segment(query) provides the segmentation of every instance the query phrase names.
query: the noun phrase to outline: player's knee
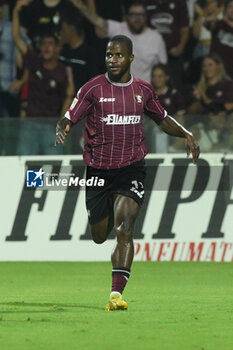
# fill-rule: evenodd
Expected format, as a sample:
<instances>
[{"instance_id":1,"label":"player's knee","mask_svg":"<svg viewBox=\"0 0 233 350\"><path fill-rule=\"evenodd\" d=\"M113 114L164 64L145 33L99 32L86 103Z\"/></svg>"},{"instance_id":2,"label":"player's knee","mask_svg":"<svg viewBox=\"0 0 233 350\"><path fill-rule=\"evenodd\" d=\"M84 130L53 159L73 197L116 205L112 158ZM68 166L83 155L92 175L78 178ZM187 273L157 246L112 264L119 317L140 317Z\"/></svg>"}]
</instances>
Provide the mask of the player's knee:
<instances>
[{"instance_id":1,"label":"player's knee","mask_svg":"<svg viewBox=\"0 0 233 350\"><path fill-rule=\"evenodd\" d=\"M93 236L92 234L92 237L93 241L97 244L101 244L105 242L106 239L98 236Z\"/></svg>"},{"instance_id":2,"label":"player's knee","mask_svg":"<svg viewBox=\"0 0 233 350\"><path fill-rule=\"evenodd\" d=\"M122 240L127 241L131 240L133 236L134 225L131 220L125 219L127 220L123 220L119 225L116 225L116 232L118 240Z\"/></svg>"},{"instance_id":3,"label":"player's knee","mask_svg":"<svg viewBox=\"0 0 233 350\"><path fill-rule=\"evenodd\" d=\"M101 244L105 242L106 238L106 235L100 234L101 233L94 231L96 230L91 230L91 233L93 241L97 244Z\"/></svg>"}]
</instances>

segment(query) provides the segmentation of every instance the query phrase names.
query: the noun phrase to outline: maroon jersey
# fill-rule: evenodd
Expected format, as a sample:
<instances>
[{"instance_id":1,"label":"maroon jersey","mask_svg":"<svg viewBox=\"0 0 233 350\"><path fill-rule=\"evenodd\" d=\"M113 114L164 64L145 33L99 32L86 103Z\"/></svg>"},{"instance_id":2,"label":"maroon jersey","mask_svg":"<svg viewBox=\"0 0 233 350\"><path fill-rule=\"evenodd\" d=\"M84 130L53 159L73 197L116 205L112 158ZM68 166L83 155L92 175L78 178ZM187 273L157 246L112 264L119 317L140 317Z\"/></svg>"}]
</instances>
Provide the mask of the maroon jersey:
<instances>
[{"instance_id":1,"label":"maroon jersey","mask_svg":"<svg viewBox=\"0 0 233 350\"><path fill-rule=\"evenodd\" d=\"M144 158L148 151L143 142L144 137L143 124L143 112L147 114L158 123L165 118L167 113L160 104L152 86L147 82L132 76L130 81L126 83L119 83L111 82L107 74L95 77L88 82L80 89L69 110L66 112L65 117L76 123L86 117L86 121L84 135L85 140L84 153L84 162L91 167L102 169L109 169L120 168L131 164Z\"/></svg>"},{"instance_id":2,"label":"maroon jersey","mask_svg":"<svg viewBox=\"0 0 233 350\"><path fill-rule=\"evenodd\" d=\"M29 86L28 99L27 116L32 117L59 117L61 113L62 106L66 95L66 90L68 82L67 74L65 65L64 65L58 61L56 67L50 70L46 69L43 65L43 60L33 49L29 49L25 58L26 66L29 70L29 80L28 82Z\"/></svg>"},{"instance_id":3,"label":"maroon jersey","mask_svg":"<svg viewBox=\"0 0 233 350\"><path fill-rule=\"evenodd\" d=\"M211 52L214 52L218 54L222 59L226 70L230 77L233 79L233 66L232 62L233 52L233 28L227 24L224 20L219 20L221 21L218 21L212 33L211 50Z\"/></svg>"},{"instance_id":4,"label":"maroon jersey","mask_svg":"<svg viewBox=\"0 0 233 350\"><path fill-rule=\"evenodd\" d=\"M181 28L189 26L189 18L187 5L185 0L149 0L144 0L143 2L146 8L148 16L148 21L150 26L158 30L163 37L166 43L168 51L172 48L178 45L180 41L180 34Z\"/></svg>"},{"instance_id":5,"label":"maroon jersey","mask_svg":"<svg viewBox=\"0 0 233 350\"><path fill-rule=\"evenodd\" d=\"M213 102L218 103L224 104L227 103L232 103L233 101L233 82L231 81L223 81L225 82L220 82L208 87L206 91L206 94Z\"/></svg>"},{"instance_id":6,"label":"maroon jersey","mask_svg":"<svg viewBox=\"0 0 233 350\"><path fill-rule=\"evenodd\" d=\"M173 115L177 113L185 110L184 102L181 93L175 89L169 88L167 88L165 92L164 90L164 93L158 96L160 102L170 115Z\"/></svg>"}]
</instances>

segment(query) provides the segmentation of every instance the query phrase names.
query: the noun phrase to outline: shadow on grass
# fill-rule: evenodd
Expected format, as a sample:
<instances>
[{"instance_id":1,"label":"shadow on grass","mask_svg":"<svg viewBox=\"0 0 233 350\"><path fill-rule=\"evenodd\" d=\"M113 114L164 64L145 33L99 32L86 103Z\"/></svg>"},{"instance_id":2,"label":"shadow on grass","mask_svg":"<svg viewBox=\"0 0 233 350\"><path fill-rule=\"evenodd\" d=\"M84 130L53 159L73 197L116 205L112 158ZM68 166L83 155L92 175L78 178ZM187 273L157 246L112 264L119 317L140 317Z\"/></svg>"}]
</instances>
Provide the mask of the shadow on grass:
<instances>
[{"instance_id":1,"label":"shadow on grass","mask_svg":"<svg viewBox=\"0 0 233 350\"><path fill-rule=\"evenodd\" d=\"M49 308L53 308L49 310L32 310L34 311L26 310L28 311L20 310L1 310L0 308L0 314L3 313L19 313L30 312L34 313L47 312L57 312L68 311L63 308L70 309L68 308L86 309L99 310L103 311L103 307L101 307L90 305L73 304L65 303L46 303L26 302L2 302L0 305L1 306L30 307Z\"/></svg>"}]
</instances>

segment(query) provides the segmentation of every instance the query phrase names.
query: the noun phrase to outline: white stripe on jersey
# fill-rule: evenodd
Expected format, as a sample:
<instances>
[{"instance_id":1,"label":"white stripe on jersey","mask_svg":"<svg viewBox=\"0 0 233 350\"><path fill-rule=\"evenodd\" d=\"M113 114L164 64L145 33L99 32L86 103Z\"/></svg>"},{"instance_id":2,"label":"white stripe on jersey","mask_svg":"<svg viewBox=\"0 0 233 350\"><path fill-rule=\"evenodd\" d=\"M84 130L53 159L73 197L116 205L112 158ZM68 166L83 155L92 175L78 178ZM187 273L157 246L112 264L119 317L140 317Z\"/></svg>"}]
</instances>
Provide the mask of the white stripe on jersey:
<instances>
[{"instance_id":1,"label":"white stripe on jersey","mask_svg":"<svg viewBox=\"0 0 233 350\"><path fill-rule=\"evenodd\" d=\"M102 123L102 135L103 139L101 149L100 168L102 164L103 154L103 149L105 141L104 128L104 123ZM104 106L102 103L101 106L102 118L104 118ZM102 85L100 86L101 92L101 96L103 96L103 89Z\"/></svg>"},{"instance_id":2,"label":"white stripe on jersey","mask_svg":"<svg viewBox=\"0 0 233 350\"><path fill-rule=\"evenodd\" d=\"M136 112L136 105L135 94L134 90L133 85L131 85L132 95L133 95L134 107L134 113L133 113L135 116ZM135 124L133 124L134 131L133 135L132 146L132 158L133 156L134 150L135 134Z\"/></svg>"},{"instance_id":3,"label":"white stripe on jersey","mask_svg":"<svg viewBox=\"0 0 233 350\"><path fill-rule=\"evenodd\" d=\"M112 144L111 148L110 161L110 167L112 164L112 157L114 145L115 136L114 129L114 125L112 125ZM114 95L113 90L113 86L111 83L111 90L112 98L115 98L113 97ZM112 102L112 114L114 114L114 102Z\"/></svg>"},{"instance_id":4,"label":"white stripe on jersey","mask_svg":"<svg viewBox=\"0 0 233 350\"><path fill-rule=\"evenodd\" d=\"M141 128L140 139L140 149L143 156L144 156L144 152L142 146L143 133L144 129ZM141 95L144 96L143 91L141 87L140 85L140 87ZM143 119L142 122L143 124Z\"/></svg>"},{"instance_id":5,"label":"white stripe on jersey","mask_svg":"<svg viewBox=\"0 0 233 350\"><path fill-rule=\"evenodd\" d=\"M125 124L123 124L124 130L123 142L122 151L121 162L122 162L124 157L125 141ZM124 89L125 88L121 87L122 93L123 109L123 115L125 115L125 100Z\"/></svg>"}]
</instances>

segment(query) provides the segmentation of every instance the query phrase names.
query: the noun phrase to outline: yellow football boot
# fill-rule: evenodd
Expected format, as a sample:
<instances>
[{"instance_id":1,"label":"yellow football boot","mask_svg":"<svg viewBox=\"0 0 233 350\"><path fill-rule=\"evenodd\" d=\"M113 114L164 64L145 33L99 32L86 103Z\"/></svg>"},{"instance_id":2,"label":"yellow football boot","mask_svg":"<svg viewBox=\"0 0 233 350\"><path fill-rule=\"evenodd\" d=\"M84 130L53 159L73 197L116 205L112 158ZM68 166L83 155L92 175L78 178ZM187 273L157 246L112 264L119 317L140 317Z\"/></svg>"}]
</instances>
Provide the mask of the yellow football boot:
<instances>
[{"instance_id":1,"label":"yellow football boot","mask_svg":"<svg viewBox=\"0 0 233 350\"><path fill-rule=\"evenodd\" d=\"M116 292L117 293L111 293L110 296L108 303L106 305L105 310L108 311L125 310L129 309L128 308L128 305L126 301L122 300L122 297L120 293Z\"/></svg>"}]
</instances>

